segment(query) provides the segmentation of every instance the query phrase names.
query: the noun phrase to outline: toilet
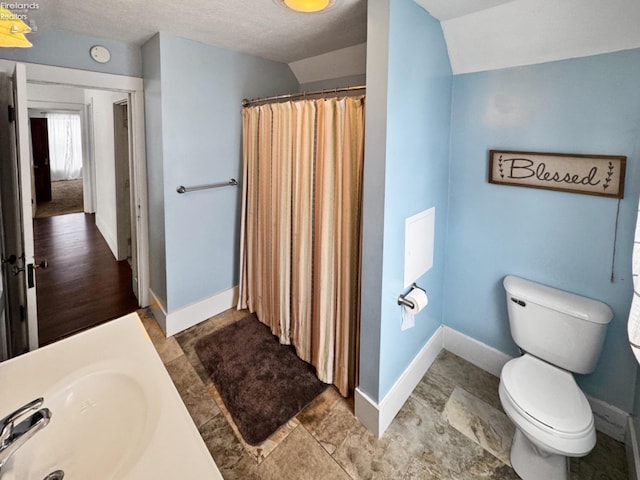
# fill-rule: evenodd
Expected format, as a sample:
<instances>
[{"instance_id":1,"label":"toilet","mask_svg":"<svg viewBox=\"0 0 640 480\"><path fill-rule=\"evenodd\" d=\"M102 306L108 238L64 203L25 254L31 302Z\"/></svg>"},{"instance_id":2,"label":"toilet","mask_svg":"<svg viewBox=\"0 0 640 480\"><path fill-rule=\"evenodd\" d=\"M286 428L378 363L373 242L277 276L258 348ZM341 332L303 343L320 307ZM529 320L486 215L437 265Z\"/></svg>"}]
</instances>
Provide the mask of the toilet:
<instances>
[{"instance_id":1,"label":"toilet","mask_svg":"<svg viewBox=\"0 0 640 480\"><path fill-rule=\"evenodd\" d=\"M568 480L569 457L586 456L595 446L596 438L593 414L585 395L578 386L572 373L587 374L594 370L603 345L607 327L613 316L611 309L604 303L513 276L506 276L503 281L506 294L511 335L523 354L505 364L500 375L499 395L504 411L516 427L510 457L513 468L523 480Z\"/></svg>"}]
</instances>

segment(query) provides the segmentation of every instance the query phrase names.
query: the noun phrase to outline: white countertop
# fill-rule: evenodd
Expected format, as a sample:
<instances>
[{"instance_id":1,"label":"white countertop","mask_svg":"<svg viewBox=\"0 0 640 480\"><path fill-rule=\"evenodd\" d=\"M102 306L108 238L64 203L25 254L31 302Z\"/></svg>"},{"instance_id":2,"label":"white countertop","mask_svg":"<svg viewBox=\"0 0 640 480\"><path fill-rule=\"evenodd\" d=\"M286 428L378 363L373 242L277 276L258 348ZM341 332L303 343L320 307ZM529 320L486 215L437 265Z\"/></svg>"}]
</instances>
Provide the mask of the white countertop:
<instances>
[{"instance_id":1,"label":"white countertop","mask_svg":"<svg viewBox=\"0 0 640 480\"><path fill-rule=\"evenodd\" d=\"M19 449L2 471L2 480L41 480L53 470L62 469L67 474L64 478L121 479L179 479L184 480L223 479L155 349L149 340L136 313L121 318L18 357L0 363L0 418L36 398L44 397L43 407L48 407L52 414L50 423Z\"/></svg>"}]
</instances>

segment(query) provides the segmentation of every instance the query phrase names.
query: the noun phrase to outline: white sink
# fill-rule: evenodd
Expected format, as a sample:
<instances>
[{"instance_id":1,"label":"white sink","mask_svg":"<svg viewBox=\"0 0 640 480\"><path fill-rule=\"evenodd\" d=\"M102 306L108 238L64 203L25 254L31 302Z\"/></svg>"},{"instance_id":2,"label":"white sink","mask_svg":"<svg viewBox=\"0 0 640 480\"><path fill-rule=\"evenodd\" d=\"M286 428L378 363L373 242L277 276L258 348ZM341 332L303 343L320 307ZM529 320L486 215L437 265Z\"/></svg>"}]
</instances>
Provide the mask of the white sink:
<instances>
[{"instance_id":1,"label":"white sink","mask_svg":"<svg viewBox=\"0 0 640 480\"><path fill-rule=\"evenodd\" d=\"M31 400L44 396L43 406L51 410L51 421L15 453L0 472L0 480L42 480L55 470L63 470L65 479L144 479L149 478L218 479L222 478L155 350L143 331L135 313L70 338L0 364L0 418Z\"/></svg>"}]
</instances>

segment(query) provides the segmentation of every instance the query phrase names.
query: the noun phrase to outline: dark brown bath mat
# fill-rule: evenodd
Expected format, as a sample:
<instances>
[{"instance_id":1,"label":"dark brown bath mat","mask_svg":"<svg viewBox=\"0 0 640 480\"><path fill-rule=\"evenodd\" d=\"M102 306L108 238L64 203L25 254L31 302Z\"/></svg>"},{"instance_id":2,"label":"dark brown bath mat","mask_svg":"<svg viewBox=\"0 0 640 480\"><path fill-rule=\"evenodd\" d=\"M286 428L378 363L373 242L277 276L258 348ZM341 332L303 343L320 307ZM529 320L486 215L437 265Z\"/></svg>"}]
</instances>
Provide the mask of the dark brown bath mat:
<instances>
[{"instance_id":1,"label":"dark brown bath mat","mask_svg":"<svg viewBox=\"0 0 640 480\"><path fill-rule=\"evenodd\" d=\"M277 338L253 314L198 340L195 349L202 363L218 391L245 441L251 445L260 444L307 405L328 386L317 379L314 368L296 356L293 347L280 344Z\"/></svg>"}]
</instances>

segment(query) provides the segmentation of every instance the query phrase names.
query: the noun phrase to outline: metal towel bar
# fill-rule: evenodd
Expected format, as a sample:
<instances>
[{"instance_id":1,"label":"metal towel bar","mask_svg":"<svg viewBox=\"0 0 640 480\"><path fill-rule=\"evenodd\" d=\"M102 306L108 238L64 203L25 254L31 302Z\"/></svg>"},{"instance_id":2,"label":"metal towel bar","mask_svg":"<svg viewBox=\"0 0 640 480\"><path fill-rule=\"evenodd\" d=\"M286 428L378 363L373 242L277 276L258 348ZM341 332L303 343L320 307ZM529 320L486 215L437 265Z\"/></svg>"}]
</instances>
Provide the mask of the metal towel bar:
<instances>
[{"instance_id":1,"label":"metal towel bar","mask_svg":"<svg viewBox=\"0 0 640 480\"><path fill-rule=\"evenodd\" d=\"M233 177L229 181L225 182L220 182L211 184L201 185L186 187L181 185L177 187L176 191L180 194L182 194L194 191L209 189L228 186L237 186L238 182Z\"/></svg>"}]
</instances>

